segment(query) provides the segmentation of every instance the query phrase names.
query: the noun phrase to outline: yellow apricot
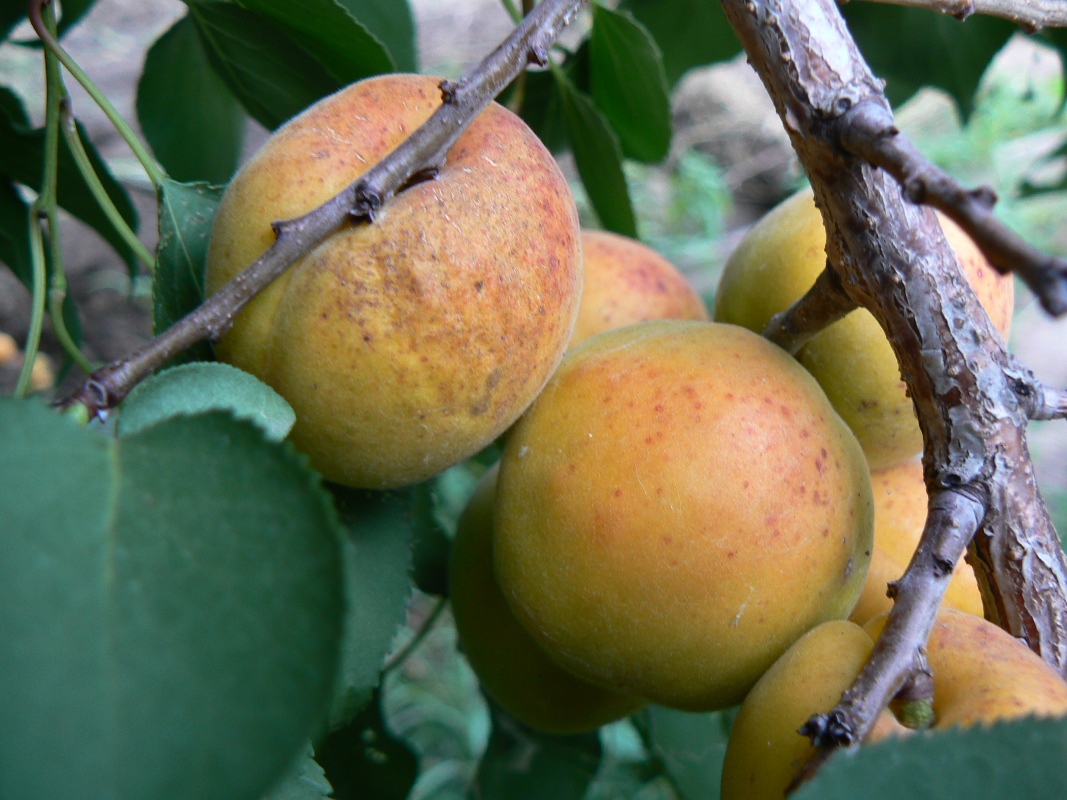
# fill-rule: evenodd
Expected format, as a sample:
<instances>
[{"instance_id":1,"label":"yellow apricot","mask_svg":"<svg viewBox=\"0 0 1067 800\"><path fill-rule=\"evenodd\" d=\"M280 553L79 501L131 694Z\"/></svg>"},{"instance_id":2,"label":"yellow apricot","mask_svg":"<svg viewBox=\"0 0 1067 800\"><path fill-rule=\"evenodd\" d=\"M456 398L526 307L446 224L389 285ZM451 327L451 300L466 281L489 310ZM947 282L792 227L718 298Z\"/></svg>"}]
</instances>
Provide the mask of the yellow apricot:
<instances>
[{"instance_id":1,"label":"yellow apricot","mask_svg":"<svg viewBox=\"0 0 1067 800\"><path fill-rule=\"evenodd\" d=\"M887 584L900 578L911 559L920 538L927 514L927 494L920 460L913 459L871 472L874 501L874 548L865 586L849 619L861 624L891 607L893 602L886 595ZM958 562L943 599L943 606L955 608L980 617L984 615L982 600L972 568L961 558Z\"/></svg>"},{"instance_id":2,"label":"yellow apricot","mask_svg":"<svg viewBox=\"0 0 1067 800\"><path fill-rule=\"evenodd\" d=\"M873 470L913 457L923 448L912 402L906 395L897 360L880 326L866 309L857 309L810 340L798 354L799 360L815 376L837 410L858 437ZM761 332L775 313L785 310L808 290L825 265L825 230L810 190L805 190L780 204L752 227L728 260L718 288L713 318ZM941 226L968 280L998 331L1006 338L1010 329L1013 300L1012 277L1000 275L992 268L971 240L950 220L940 215Z\"/></svg>"},{"instance_id":3,"label":"yellow apricot","mask_svg":"<svg viewBox=\"0 0 1067 800\"><path fill-rule=\"evenodd\" d=\"M996 625L982 618L953 609L942 608L933 627L927 647L927 659L933 675L935 730L955 726L969 726L1029 716L1059 716L1067 714L1067 685L1059 674L1023 643ZM864 627L870 636L879 636L888 615L883 614L869 621Z\"/></svg>"},{"instance_id":4,"label":"yellow apricot","mask_svg":"<svg viewBox=\"0 0 1067 800\"><path fill-rule=\"evenodd\" d=\"M873 641L857 624L844 620L827 622L809 631L789 648L762 676L745 699L731 731L723 766L721 789L721 800L782 800L788 786L814 752L809 739L797 732L813 714L829 712L839 701L842 694L854 681L873 648Z\"/></svg>"},{"instance_id":5,"label":"yellow apricot","mask_svg":"<svg viewBox=\"0 0 1067 800\"><path fill-rule=\"evenodd\" d=\"M708 320L708 312L701 298L675 266L648 246L629 238L605 231L582 230L584 284L577 319L569 346L574 346L597 333L639 322L660 319L683 319Z\"/></svg>"},{"instance_id":6,"label":"yellow apricot","mask_svg":"<svg viewBox=\"0 0 1067 800\"><path fill-rule=\"evenodd\" d=\"M547 656L518 622L509 609L493 573L492 564L493 501L495 495L498 467L494 467L482 478L458 522L451 553L450 578L450 595L459 641L484 690L509 714L534 729L559 734L591 730L632 713L644 704L642 700L617 693L584 681L565 671Z\"/></svg>"},{"instance_id":7,"label":"yellow apricot","mask_svg":"<svg viewBox=\"0 0 1067 800\"><path fill-rule=\"evenodd\" d=\"M869 474L860 448L810 375L782 350L738 326L674 320L640 323L600 334L569 352L542 394L509 435L501 465L496 508L495 568L500 585L516 617L553 659L584 679L666 705L691 710L722 708L739 702L758 677L799 636L822 621L848 616L862 585L870 555L872 515Z\"/></svg>"},{"instance_id":8,"label":"yellow apricot","mask_svg":"<svg viewBox=\"0 0 1067 800\"><path fill-rule=\"evenodd\" d=\"M407 188L377 211L373 223L345 226L289 269L242 311L216 349L219 358L254 374L272 386L293 406L297 417L291 438L327 479L355 486L381 488L418 482L473 454L509 427L547 381L568 342L582 289L578 218L569 187L548 151L520 119L494 103L479 115L451 149L439 176ZM299 216L330 198L390 152L442 103L437 80L426 76L388 75L361 81L317 103L278 130L233 179L219 207L207 255L207 290L210 294L239 273L274 242L271 221Z\"/></svg>"}]
</instances>

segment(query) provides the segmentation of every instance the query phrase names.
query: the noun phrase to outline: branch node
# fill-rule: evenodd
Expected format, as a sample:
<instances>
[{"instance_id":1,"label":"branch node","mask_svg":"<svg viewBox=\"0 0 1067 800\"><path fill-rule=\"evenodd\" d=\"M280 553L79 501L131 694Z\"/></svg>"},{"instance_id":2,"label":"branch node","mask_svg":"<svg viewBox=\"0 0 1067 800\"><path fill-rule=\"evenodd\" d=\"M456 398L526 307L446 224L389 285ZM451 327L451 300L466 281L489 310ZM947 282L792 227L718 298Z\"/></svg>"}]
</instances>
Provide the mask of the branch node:
<instances>
[{"instance_id":1,"label":"branch node","mask_svg":"<svg viewBox=\"0 0 1067 800\"><path fill-rule=\"evenodd\" d=\"M533 65L540 67L544 67L548 65L549 61L549 50L542 44L533 44L530 48L527 54L527 63Z\"/></svg>"},{"instance_id":2,"label":"branch node","mask_svg":"<svg viewBox=\"0 0 1067 800\"><path fill-rule=\"evenodd\" d=\"M987 209L992 209L998 201L998 195L991 186L986 185L975 188L967 193L975 201Z\"/></svg>"},{"instance_id":3,"label":"branch node","mask_svg":"<svg viewBox=\"0 0 1067 800\"><path fill-rule=\"evenodd\" d=\"M355 188L355 199L348 213L350 220L373 222L375 214L380 208L383 202L380 194L362 182Z\"/></svg>"},{"instance_id":4,"label":"branch node","mask_svg":"<svg viewBox=\"0 0 1067 800\"><path fill-rule=\"evenodd\" d=\"M457 100L459 87L459 83L449 79L444 79L439 84L439 88L441 92L442 102L445 104L455 104Z\"/></svg>"},{"instance_id":5,"label":"branch node","mask_svg":"<svg viewBox=\"0 0 1067 800\"><path fill-rule=\"evenodd\" d=\"M835 710L827 714L817 714L810 717L797 732L809 738L815 748L833 748L849 746L855 742L855 733L852 727L839 711Z\"/></svg>"}]
</instances>

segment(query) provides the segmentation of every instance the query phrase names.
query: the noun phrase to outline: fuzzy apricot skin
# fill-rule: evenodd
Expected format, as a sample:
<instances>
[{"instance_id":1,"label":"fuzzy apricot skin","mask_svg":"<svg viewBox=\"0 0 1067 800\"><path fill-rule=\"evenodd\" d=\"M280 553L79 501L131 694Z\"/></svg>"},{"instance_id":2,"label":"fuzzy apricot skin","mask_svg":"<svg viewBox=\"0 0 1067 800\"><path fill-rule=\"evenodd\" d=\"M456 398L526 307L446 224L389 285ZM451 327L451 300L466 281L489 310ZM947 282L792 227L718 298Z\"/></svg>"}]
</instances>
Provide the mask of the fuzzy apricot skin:
<instances>
[{"instance_id":1,"label":"fuzzy apricot skin","mask_svg":"<svg viewBox=\"0 0 1067 800\"><path fill-rule=\"evenodd\" d=\"M913 457L922 450L921 436L911 400L907 397L896 357L880 326L868 311L859 308L813 337L798 354L799 361L815 376L837 410L858 437L873 470ZM782 202L751 229L727 261L717 292L713 318L762 332L774 314L787 308L810 288L826 264L825 229L810 190L805 190ZM1014 293L1011 276L1000 276L965 233L949 219L939 215L940 224L967 278L997 330L1006 339L1010 330Z\"/></svg>"},{"instance_id":2,"label":"fuzzy apricot skin","mask_svg":"<svg viewBox=\"0 0 1067 800\"><path fill-rule=\"evenodd\" d=\"M492 566L493 510L498 468L494 468L483 477L459 519L451 553L450 576L450 596L459 642L483 689L509 714L534 729L555 734L571 734L591 730L628 715L644 705L645 701L590 684L564 670L546 655L511 613L494 575Z\"/></svg>"},{"instance_id":3,"label":"fuzzy apricot skin","mask_svg":"<svg viewBox=\"0 0 1067 800\"><path fill-rule=\"evenodd\" d=\"M927 660L933 676L934 730L955 726L970 726L1030 716L1061 716L1067 713L1067 682L1026 645L993 623L958 610L941 608L931 633L926 650ZM863 628L873 637L879 636L888 615L882 614L869 621Z\"/></svg>"},{"instance_id":4,"label":"fuzzy apricot skin","mask_svg":"<svg viewBox=\"0 0 1067 800\"><path fill-rule=\"evenodd\" d=\"M605 231L583 230L581 235L584 271L584 285L576 323L569 346L573 347L598 333L634 323L662 319L707 320L709 315L701 297L674 265L650 247L627 237Z\"/></svg>"},{"instance_id":5,"label":"fuzzy apricot skin","mask_svg":"<svg viewBox=\"0 0 1067 800\"><path fill-rule=\"evenodd\" d=\"M874 549L865 586L850 618L861 625L893 605L886 593L887 585L902 576L918 544L927 516L928 495L923 478L921 462L916 458L872 472L871 477L874 500ZM972 567L961 558L957 563L941 604L980 617L984 614L981 596Z\"/></svg>"},{"instance_id":6,"label":"fuzzy apricot skin","mask_svg":"<svg viewBox=\"0 0 1067 800\"><path fill-rule=\"evenodd\" d=\"M478 116L452 148L439 175L402 191L377 212L372 223L346 226L290 268L242 311L215 350L219 358L263 378L293 406L297 419L291 438L327 479L352 486L385 488L418 482L475 453L511 425L545 383L561 357L571 333L582 287L578 217L568 185L548 152L520 119L494 103ZM210 294L245 268L274 242L270 222L301 215L333 196L393 149L441 105L438 80L425 76L391 75L361 81L316 104L278 130L233 179L223 199L213 229L207 260L207 290Z\"/></svg>"},{"instance_id":7,"label":"fuzzy apricot skin","mask_svg":"<svg viewBox=\"0 0 1067 800\"><path fill-rule=\"evenodd\" d=\"M812 378L785 352L743 328L704 322L662 321L637 324L598 335L569 352L542 394L509 435L501 465L496 508L495 572L517 619L558 663L586 680L684 710L708 710L737 704L763 671L797 638L817 623L848 615L862 586L870 554L872 514L869 474L860 448Z\"/></svg>"},{"instance_id":8,"label":"fuzzy apricot skin","mask_svg":"<svg viewBox=\"0 0 1067 800\"><path fill-rule=\"evenodd\" d=\"M745 698L731 731L723 766L720 800L782 800L789 785L814 752L813 745L797 731L813 714L829 712L840 701L842 693L851 686L873 648L873 641L861 627L849 621L838 620L825 623L811 630L791 646L764 674Z\"/></svg>"}]
</instances>

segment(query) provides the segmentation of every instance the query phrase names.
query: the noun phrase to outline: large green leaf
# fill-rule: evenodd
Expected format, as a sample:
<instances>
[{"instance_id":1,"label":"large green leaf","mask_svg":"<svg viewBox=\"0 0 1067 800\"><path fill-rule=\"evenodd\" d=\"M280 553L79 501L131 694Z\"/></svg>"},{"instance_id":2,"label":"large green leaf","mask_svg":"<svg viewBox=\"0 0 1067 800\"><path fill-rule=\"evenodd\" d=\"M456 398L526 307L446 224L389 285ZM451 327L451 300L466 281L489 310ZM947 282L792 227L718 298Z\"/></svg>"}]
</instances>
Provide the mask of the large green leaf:
<instances>
[{"instance_id":1,"label":"large green leaf","mask_svg":"<svg viewBox=\"0 0 1067 800\"><path fill-rule=\"evenodd\" d=\"M886 94L894 106L901 104L924 85L936 86L950 93L956 100L965 119L973 109L973 97L983 73L991 60L1017 30L1017 26L1003 19L976 14L961 22L947 15L924 9L907 8L873 3L849 3L841 9L862 52L875 74L887 81Z\"/></svg>"},{"instance_id":2,"label":"large green leaf","mask_svg":"<svg viewBox=\"0 0 1067 800\"><path fill-rule=\"evenodd\" d=\"M718 0L623 0L618 7L632 13L649 31L658 43L663 54L665 71L669 86L673 86L683 74L691 68L729 59L741 51L740 45L724 15Z\"/></svg>"},{"instance_id":3,"label":"large green leaf","mask_svg":"<svg viewBox=\"0 0 1067 800\"><path fill-rule=\"evenodd\" d=\"M171 177L178 181L204 181L220 184L227 182L237 167L241 153L245 124L244 112L226 85L210 67L208 56L192 19L187 14L161 36L148 51L137 90L136 109L141 128L154 153Z\"/></svg>"},{"instance_id":4,"label":"large green leaf","mask_svg":"<svg viewBox=\"0 0 1067 800\"><path fill-rule=\"evenodd\" d=\"M158 192L158 218L159 236L153 285L153 328L157 334L166 329L201 304L204 298L204 268L211 229L223 189L202 183L185 184L166 179ZM211 348L205 343L201 343L176 357L175 361L211 359Z\"/></svg>"},{"instance_id":5,"label":"large green leaf","mask_svg":"<svg viewBox=\"0 0 1067 800\"><path fill-rule=\"evenodd\" d=\"M297 755L325 712L335 679L344 606L337 517L317 478L289 447L267 443L254 425L220 414L171 419L129 438L115 439L82 427L34 402L0 400L0 518L4 519L0 547L0 719L0 797L33 800L77 796L79 800L159 798L201 800L253 800L268 790Z\"/></svg>"},{"instance_id":6,"label":"large green leaf","mask_svg":"<svg viewBox=\"0 0 1067 800\"><path fill-rule=\"evenodd\" d=\"M478 796L484 800L581 800L592 781L600 764L601 746L596 732L567 736L560 736L535 732L494 707L492 734L478 770Z\"/></svg>"},{"instance_id":7,"label":"large green leaf","mask_svg":"<svg viewBox=\"0 0 1067 800\"><path fill-rule=\"evenodd\" d=\"M416 72L418 68L415 31L415 20L408 0L392 0L386 3L379 0L337 0L349 13L371 32L388 50L400 71Z\"/></svg>"},{"instance_id":8,"label":"large green leaf","mask_svg":"<svg viewBox=\"0 0 1067 800\"><path fill-rule=\"evenodd\" d=\"M986 728L956 729L913 736L903 740L894 740L837 754L791 797L800 800L852 800L861 796L866 800L978 800L1002 800L1006 798L1067 798L1067 719L1047 720L1030 719Z\"/></svg>"},{"instance_id":9,"label":"large green leaf","mask_svg":"<svg viewBox=\"0 0 1067 800\"><path fill-rule=\"evenodd\" d=\"M559 85L561 95L563 114L573 155L584 187L603 227L613 232L636 238L636 223L622 166L622 150L617 137L604 117L588 96L566 83Z\"/></svg>"},{"instance_id":10,"label":"large green leaf","mask_svg":"<svg viewBox=\"0 0 1067 800\"><path fill-rule=\"evenodd\" d=\"M227 411L236 417L256 424L269 441L281 442L287 435L295 422L295 413L289 404L269 386L251 375L227 364L212 362L195 362L163 370L139 384L122 403L116 430L120 436L130 436L173 417L217 411Z\"/></svg>"},{"instance_id":11,"label":"large green leaf","mask_svg":"<svg viewBox=\"0 0 1067 800\"><path fill-rule=\"evenodd\" d=\"M29 207L22 199L14 183L6 179L0 179L0 261L7 265L22 282L29 287L32 277L32 269L29 236Z\"/></svg>"},{"instance_id":12,"label":"large green leaf","mask_svg":"<svg viewBox=\"0 0 1067 800\"><path fill-rule=\"evenodd\" d=\"M6 177L39 193L43 172L44 129L33 129L20 100L9 88L0 87L0 177ZM127 265L132 277L138 269L134 254L100 208L81 174L65 140L61 138L59 147L57 200L60 206L96 230L116 251ZM76 129L87 152L91 164L116 208L132 229L138 228L137 214L125 190L113 177L79 123Z\"/></svg>"},{"instance_id":13,"label":"large green leaf","mask_svg":"<svg viewBox=\"0 0 1067 800\"><path fill-rule=\"evenodd\" d=\"M309 52L313 54L342 85L370 76L394 71L395 64L384 46L363 25L358 22L339 0L302 0L298 4L288 0L234 0L240 5L277 23Z\"/></svg>"},{"instance_id":14,"label":"large green leaf","mask_svg":"<svg viewBox=\"0 0 1067 800\"><path fill-rule=\"evenodd\" d=\"M646 162L659 162L667 155L671 139L671 115L668 91L661 53L647 30L627 14L610 10L594 3L590 45L592 97L619 136L625 156Z\"/></svg>"},{"instance_id":15,"label":"large green leaf","mask_svg":"<svg viewBox=\"0 0 1067 800\"><path fill-rule=\"evenodd\" d=\"M330 727L344 726L364 706L379 683L384 659L399 625L403 621L405 604L411 589L413 510L413 491L409 489L389 492L379 492L334 486L333 492L342 521L348 532L344 548L345 577L348 612L345 621L341 671L329 719Z\"/></svg>"},{"instance_id":16,"label":"large green leaf","mask_svg":"<svg viewBox=\"0 0 1067 800\"><path fill-rule=\"evenodd\" d=\"M334 731L318 745L316 759L321 764L332 787L336 800L405 800L418 774L418 759L408 746L388 729L382 716L380 692L375 692L360 714L344 727Z\"/></svg>"},{"instance_id":17,"label":"large green leaf","mask_svg":"<svg viewBox=\"0 0 1067 800\"><path fill-rule=\"evenodd\" d=\"M250 115L269 129L274 129L322 97L340 88L344 84L279 24L261 15L222 0L185 0L212 65Z\"/></svg>"}]
</instances>

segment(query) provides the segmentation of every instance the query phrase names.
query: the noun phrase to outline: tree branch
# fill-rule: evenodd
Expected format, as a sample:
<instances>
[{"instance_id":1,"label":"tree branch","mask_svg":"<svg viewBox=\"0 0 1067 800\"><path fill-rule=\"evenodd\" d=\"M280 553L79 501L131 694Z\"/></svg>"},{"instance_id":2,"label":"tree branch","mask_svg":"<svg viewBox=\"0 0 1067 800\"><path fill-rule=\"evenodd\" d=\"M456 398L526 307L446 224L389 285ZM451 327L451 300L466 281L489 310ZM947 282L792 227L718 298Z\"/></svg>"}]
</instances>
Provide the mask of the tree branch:
<instances>
[{"instance_id":1,"label":"tree branch","mask_svg":"<svg viewBox=\"0 0 1067 800\"><path fill-rule=\"evenodd\" d=\"M909 7L922 8L952 16L960 20L964 20L975 13L984 15L1001 17L1017 24L1027 33L1032 33L1047 27L1067 27L1067 8L1062 0L869 0L867 1Z\"/></svg>"},{"instance_id":2,"label":"tree branch","mask_svg":"<svg viewBox=\"0 0 1067 800\"><path fill-rule=\"evenodd\" d=\"M1062 674L1067 665L1067 564L1034 483L1024 435L1029 413L1014 389L1019 367L1007 352L962 273L931 209L906 202L897 179L841 147L852 119L892 118L880 84L861 57L833 0L721 0L725 13L771 96L809 178L827 229L827 256L846 293L875 316L894 349L917 414L924 441L924 471L931 502L920 547L897 587L895 603L869 664L835 710L812 722L822 747L861 742L882 709L916 669L950 572L968 540L988 617L1027 643Z\"/></svg>"},{"instance_id":3,"label":"tree branch","mask_svg":"<svg viewBox=\"0 0 1067 800\"><path fill-rule=\"evenodd\" d=\"M1002 273L1015 272L1032 290L1048 313L1058 317L1067 311L1067 259L1050 256L1031 246L1005 226L991 211L997 195L988 187L968 190L946 173L931 164L895 126L888 109L878 103L864 103L854 107L835 122L841 146L846 150L889 172L898 180L908 200L937 208L955 221L976 243L993 266Z\"/></svg>"},{"instance_id":4,"label":"tree branch","mask_svg":"<svg viewBox=\"0 0 1067 800\"><path fill-rule=\"evenodd\" d=\"M435 173L443 165L446 153L474 118L530 63L546 64L551 45L589 0L543 0L492 53L458 82L442 81L442 104L433 115L396 149L338 195L300 218L273 223L277 241L242 273L205 301L201 306L129 356L95 371L79 389L59 404L64 408L81 403L92 416L99 416L116 407L138 382L178 353L204 339L217 340L227 330L236 314L256 295L306 253L344 225L354 222L370 223L379 208L411 182Z\"/></svg>"},{"instance_id":5,"label":"tree branch","mask_svg":"<svg viewBox=\"0 0 1067 800\"><path fill-rule=\"evenodd\" d=\"M845 291L836 272L828 265L820 274L811 288L788 309L772 316L762 335L795 356L805 343L826 327L839 320L859 306Z\"/></svg>"}]
</instances>

